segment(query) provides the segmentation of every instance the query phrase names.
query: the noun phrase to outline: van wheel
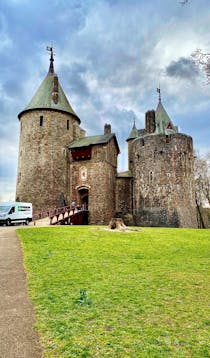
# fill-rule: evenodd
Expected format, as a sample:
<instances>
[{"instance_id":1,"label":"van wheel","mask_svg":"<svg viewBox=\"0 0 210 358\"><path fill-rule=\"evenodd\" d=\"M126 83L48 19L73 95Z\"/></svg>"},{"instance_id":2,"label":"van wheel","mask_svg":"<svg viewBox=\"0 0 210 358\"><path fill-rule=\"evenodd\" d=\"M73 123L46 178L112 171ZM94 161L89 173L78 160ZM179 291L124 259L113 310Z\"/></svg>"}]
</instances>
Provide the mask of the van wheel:
<instances>
[{"instance_id":1,"label":"van wheel","mask_svg":"<svg viewBox=\"0 0 210 358\"><path fill-rule=\"evenodd\" d=\"M26 219L25 224L26 225L28 225L30 221L28 220L30 219Z\"/></svg>"},{"instance_id":2,"label":"van wheel","mask_svg":"<svg viewBox=\"0 0 210 358\"><path fill-rule=\"evenodd\" d=\"M6 221L6 226L10 226L11 225L11 221L12 220L8 219Z\"/></svg>"}]
</instances>

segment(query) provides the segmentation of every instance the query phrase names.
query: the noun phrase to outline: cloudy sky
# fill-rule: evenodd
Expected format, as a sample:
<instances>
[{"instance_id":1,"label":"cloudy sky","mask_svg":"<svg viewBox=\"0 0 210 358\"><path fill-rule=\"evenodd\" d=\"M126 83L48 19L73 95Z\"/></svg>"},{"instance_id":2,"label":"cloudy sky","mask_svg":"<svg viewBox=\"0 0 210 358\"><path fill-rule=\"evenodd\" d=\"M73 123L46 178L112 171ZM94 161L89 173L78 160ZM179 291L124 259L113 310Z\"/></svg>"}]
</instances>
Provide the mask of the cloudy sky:
<instances>
[{"instance_id":1,"label":"cloudy sky","mask_svg":"<svg viewBox=\"0 0 210 358\"><path fill-rule=\"evenodd\" d=\"M157 87L160 81L163 104L174 124L178 125L181 132L191 135L194 140L194 146L201 154L210 150L210 85L206 85L206 78L203 72L192 63L191 55L198 47L205 53L210 52L210 0L189 0L185 6L178 0L28 0L0 0L0 200L15 200L15 193L19 132L17 114L25 108L48 71L49 59L46 47L52 43L55 49L55 69L64 90L74 110L81 119L83 128L87 131L87 135L102 134L104 123L111 123L112 129L117 135L121 151L119 159L119 170L127 170L126 139L131 129L134 117L139 129L144 127L144 113L149 109L155 109L157 105Z\"/></svg>"}]
</instances>

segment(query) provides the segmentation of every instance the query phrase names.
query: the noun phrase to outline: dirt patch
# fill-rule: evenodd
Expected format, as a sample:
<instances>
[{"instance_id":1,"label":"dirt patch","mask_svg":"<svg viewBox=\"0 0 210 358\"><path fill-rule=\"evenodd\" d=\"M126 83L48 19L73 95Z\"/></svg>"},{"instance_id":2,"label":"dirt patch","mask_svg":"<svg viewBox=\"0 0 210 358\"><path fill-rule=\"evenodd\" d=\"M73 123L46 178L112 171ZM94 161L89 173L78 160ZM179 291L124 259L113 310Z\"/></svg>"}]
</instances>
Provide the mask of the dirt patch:
<instances>
[{"instance_id":1,"label":"dirt patch","mask_svg":"<svg viewBox=\"0 0 210 358\"><path fill-rule=\"evenodd\" d=\"M140 228L135 228L125 227L127 228L119 229L115 229L105 228L101 228L101 230L104 230L112 232L142 232L142 229Z\"/></svg>"},{"instance_id":2,"label":"dirt patch","mask_svg":"<svg viewBox=\"0 0 210 358\"><path fill-rule=\"evenodd\" d=\"M15 227L0 227L0 286L1 284L0 296L0 358L42 358L42 352L38 335L33 328L35 321L33 307L29 299L26 284L26 275L24 271L22 252L19 240L15 232Z\"/></svg>"}]
</instances>

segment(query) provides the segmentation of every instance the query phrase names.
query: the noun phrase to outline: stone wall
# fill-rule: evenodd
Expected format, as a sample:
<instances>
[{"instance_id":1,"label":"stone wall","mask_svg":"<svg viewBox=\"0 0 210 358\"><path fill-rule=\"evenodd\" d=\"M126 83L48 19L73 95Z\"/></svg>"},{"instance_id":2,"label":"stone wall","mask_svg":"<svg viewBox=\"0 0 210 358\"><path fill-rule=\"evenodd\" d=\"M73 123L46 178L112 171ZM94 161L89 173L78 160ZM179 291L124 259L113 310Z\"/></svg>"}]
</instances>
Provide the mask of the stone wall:
<instances>
[{"instance_id":1,"label":"stone wall","mask_svg":"<svg viewBox=\"0 0 210 358\"><path fill-rule=\"evenodd\" d=\"M199 228L204 228L209 229L210 227L210 208L197 207L199 208L197 208L198 224Z\"/></svg>"},{"instance_id":2,"label":"stone wall","mask_svg":"<svg viewBox=\"0 0 210 358\"><path fill-rule=\"evenodd\" d=\"M197 227L193 166L193 151L192 138L183 134L177 133L170 135L150 135L136 139L133 143L133 156L134 164L133 168L134 186L134 216L137 225L150 226L187 227Z\"/></svg>"},{"instance_id":3,"label":"stone wall","mask_svg":"<svg viewBox=\"0 0 210 358\"><path fill-rule=\"evenodd\" d=\"M114 139L112 139L109 143L101 145L96 145L92 146L91 160L84 160L74 161L70 153L69 160L69 181L70 185L69 196L69 200L76 200L77 203L80 203L80 190L84 188L88 190L88 199L89 221L90 224L108 224L110 219L114 216L115 210L115 197L116 185L117 163L117 151Z\"/></svg>"},{"instance_id":4,"label":"stone wall","mask_svg":"<svg viewBox=\"0 0 210 358\"><path fill-rule=\"evenodd\" d=\"M17 181L16 198L20 201L33 202L34 211L42 210L47 208L61 205L61 197L66 198L68 182L67 173L67 151L66 146L80 135L81 131L77 122L73 115L51 110L34 110L25 113L21 116L20 123L20 138L19 149L18 172Z\"/></svg>"},{"instance_id":5,"label":"stone wall","mask_svg":"<svg viewBox=\"0 0 210 358\"><path fill-rule=\"evenodd\" d=\"M116 186L116 212L119 213L132 213L132 178L128 177L117 177Z\"/></svg>"},{"instance_id":6,"label":"stone wall","mask_svg":"<svg viewBox=\"0 0 210 358\"><path fill-rule=\"evenodd\" d=\"M133 167L133 152L132 147L133 149L132 142L133 144L133 139L129 139L128 141L127 139L128 149L128 168L132 173Z\"/></svg>"}]
</instances>

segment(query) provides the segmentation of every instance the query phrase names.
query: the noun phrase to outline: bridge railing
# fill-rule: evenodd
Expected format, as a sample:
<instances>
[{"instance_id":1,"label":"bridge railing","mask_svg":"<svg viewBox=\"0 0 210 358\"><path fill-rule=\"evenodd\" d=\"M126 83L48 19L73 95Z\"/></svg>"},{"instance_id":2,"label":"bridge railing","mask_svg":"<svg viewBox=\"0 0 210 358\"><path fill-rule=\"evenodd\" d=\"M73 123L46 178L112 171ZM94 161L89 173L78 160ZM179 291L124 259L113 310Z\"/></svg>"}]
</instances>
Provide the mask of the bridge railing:
<instances>
[{"instance_id":1,"label":"bridge railing","mask_svg":"<svg viewBox=\"0 0 210 358\"><path fill-rule=\"evenodd\" d=\"M35 221L44 218L49 217L50 221L50 224L53 224L53 220L56 216L56 221L54 224L58 223L59 221L59 217L61 214L61 220L64 219L65 214L67 213L67 217L69 217L79 212L86 211L87 211L86 206L84 205L81 206L77 205L69 205L67 206L51 208L39 211L40 212L35 212L33 215L33 221Z\"/></svg>"}]
</instances>

